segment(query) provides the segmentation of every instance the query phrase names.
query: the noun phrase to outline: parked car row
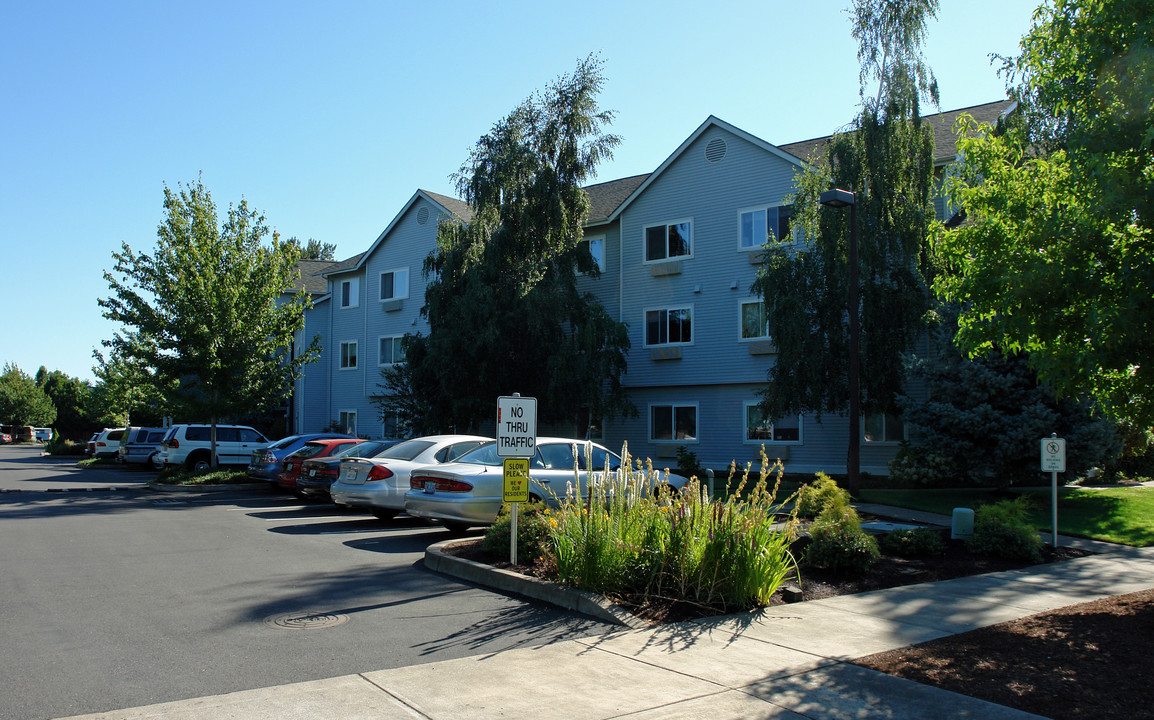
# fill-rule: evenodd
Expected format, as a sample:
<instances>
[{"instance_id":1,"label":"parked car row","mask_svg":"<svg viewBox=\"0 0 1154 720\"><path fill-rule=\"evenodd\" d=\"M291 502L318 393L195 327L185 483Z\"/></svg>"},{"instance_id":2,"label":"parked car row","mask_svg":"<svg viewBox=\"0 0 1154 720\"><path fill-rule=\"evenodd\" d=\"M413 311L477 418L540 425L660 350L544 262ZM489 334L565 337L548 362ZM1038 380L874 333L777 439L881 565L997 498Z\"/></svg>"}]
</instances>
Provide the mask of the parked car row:
<instances>
[{"instance_id":1,"label":"parked car row","mask_svg":"<svg viewBox=\"0 0 1154 720\"><path fill-rule=\"evenodd\" d=\"M470 435L437 435L400 441L366 441L346 446L334 442L314 441L287 457L277 485L301 497L327 498L338 505L361 508L387 521L402 512L441 523L454 532L491 524L501 508L503 492L503 466L493 439ZM575 478L575 465L583 490L607 465L611 471L620 468L620 457L596 443L590 443L591 466L587 468L586 441L561 438L539 438L530 465L530 499L557 507ZM657 472L655 492L679 491L689 482L681 476Z\"/></svg>"}]
</instances>

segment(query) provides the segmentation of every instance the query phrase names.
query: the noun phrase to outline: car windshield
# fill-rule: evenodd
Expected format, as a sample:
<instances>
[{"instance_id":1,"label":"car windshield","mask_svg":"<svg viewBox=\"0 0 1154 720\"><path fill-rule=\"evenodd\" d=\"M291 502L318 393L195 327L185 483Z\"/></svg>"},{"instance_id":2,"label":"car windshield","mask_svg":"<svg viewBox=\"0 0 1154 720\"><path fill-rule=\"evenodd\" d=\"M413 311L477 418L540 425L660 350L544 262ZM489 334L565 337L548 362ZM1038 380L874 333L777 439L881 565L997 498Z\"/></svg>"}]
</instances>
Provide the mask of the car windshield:
<instances>
[{"instance_id":1,"label":"car windshield","mask_svg":"<svg viewBox=\"0 0 1154 720\"><path fill-rule=\"evenodd\" d=\"M357 454L360 450L366 450L374 444L368 441L353 443L340 449L339 451L332 453L332 457L343 457Z\"/></svg>"},{"instance_id":2,"label":"car windshield","mask_svg":"<svg viewBox=\"0 0 1154 720\"><path fill-rule=\"evenodd\" d=\"M497 456L497 448L496 443L491 441L472 450L460 456L455 462L484 465L502 465L502 458Z\"/></svg>"},{"instance_id":3,"label":"car windshield","mask_svg":"<svg viewBox=\"0 0 1154 720\"><path fill-rule=\"evenodd\" d=\"M309 442L299 449L289 455L289 457L296 458L307 458L314 455L325 447L325 444Z\"/></svg>"},{"instance_id":4,"label":"car windshield","mask_svg":"<svg viewBox=\"0 0 1154 720\"><path fill-rule=\"evenodd\" d=\"M293 436L290 436L277 441L269 445L267 449L280 449L288 447L301 438L298 434Z\"/></svg>"},{"instance_id":5,"label":"car windshield","mask_svg":"<svg viewBox=\"0 0 1154 720\"><path fill-rule=\"evenodd\" d=\"M423 451L435 444L433 441L415 439L402 442L389 448L376 456L383 459L390 459L407 461L411 461Z\"/></svg>"}]
</instances>

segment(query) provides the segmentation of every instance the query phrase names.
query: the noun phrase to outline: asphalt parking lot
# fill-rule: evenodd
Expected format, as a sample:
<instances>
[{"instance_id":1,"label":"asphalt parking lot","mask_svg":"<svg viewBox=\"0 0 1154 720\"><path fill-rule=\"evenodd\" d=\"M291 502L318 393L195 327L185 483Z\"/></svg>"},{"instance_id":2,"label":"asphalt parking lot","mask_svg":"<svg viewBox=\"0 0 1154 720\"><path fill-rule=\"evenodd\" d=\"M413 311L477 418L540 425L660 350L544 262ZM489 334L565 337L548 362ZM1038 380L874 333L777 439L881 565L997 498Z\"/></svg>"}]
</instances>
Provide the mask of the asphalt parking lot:
<instances>
[{"instance_id":1,"label":"asphalt parking lot","mask_svg":"<svg viewBox=\"0 0 1154 720\"><path fill-rule=\"evenodd\" d=\"M325 504L306 504L264 489L235 493L166 493L147 490L148 472L76 469L69 461L41 458L27 447L0 447L0 560L4 582L0 584L0 635L6 658L0 666L0 717L39 719L94 712L478 655L610 631L589 618L484 590L426 570L420 562L426 546L448 536L442 528L402 516L390 523Z\"/></svg>"}]
</instances>

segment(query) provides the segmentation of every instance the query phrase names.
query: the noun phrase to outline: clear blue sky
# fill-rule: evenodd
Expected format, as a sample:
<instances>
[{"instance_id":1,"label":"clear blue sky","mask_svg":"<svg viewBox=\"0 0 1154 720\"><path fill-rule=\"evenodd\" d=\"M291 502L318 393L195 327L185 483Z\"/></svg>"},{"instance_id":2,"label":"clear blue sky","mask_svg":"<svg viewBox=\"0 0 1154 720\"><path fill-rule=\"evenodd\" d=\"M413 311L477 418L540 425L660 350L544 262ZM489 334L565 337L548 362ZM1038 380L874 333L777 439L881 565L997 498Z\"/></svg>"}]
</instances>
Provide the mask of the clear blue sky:
<instances>
[{"instance_id":1,"label":"clear blue sky","mask_svg":"<svg viewBox=\"0 0 1154 720\"><path fill-rule=\"evenodd\" d=\"M624 138L613 160L600 167L598 181L653 171L710 113L774 144L828 135L853 119L858 106L858 67L845 0L662 2L403 2L145 2L8 2L0 23L0 253L5 301L0 320L0 363L13 362L30 375L41 365L92 380L93 351L118 328L102 317L96 300L109 294L103 275L123 241L146 253L154 246L165 187L202 179L222 212L244 197L282 236L336 243L338 260L366 249L417 188L454 195L451 178L476 140L520 101L595 51L601 53L607 79L600 105L618 113L611 130ZM1005 89L988 54L1015 55L1039 0L944 0L924 52L941 85L942 109L954 109L1001 99Z\"/></svg>"}]
</instances>

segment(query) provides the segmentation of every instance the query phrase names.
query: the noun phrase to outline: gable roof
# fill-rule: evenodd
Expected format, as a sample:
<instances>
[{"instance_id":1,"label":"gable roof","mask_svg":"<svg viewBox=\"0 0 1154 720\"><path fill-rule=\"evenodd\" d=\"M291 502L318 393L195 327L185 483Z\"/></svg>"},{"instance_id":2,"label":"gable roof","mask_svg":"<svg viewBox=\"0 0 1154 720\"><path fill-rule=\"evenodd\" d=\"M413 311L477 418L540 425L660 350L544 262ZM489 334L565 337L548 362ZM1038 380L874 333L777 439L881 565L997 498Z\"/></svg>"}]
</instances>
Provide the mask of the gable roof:
<instances>
[{"instance_id":1,"label":"gable roof","mask_svg":"<svg viewBox=\"0 0 1154 720\"><path fill-rule=\"evenodd\" d=\"M715 127L722 129L792 164L799 166L803 164L802 160L794 155L783 151L771 144L714 116L710 115L654 172L644 176L634 176L643 179L622 202L617 205L605 218L602 222L610 222L620 215L622 211L667 169L700 137L708 130Z\"/></svg>"},{"instance_id":2,"label":"gable roof","mask_svg":"<svg viewBox=\"0 0 1154 720\"><path fill-rule=\"evenodd\" d=\"M409 210L414 205L422 198L438 206L448 214L467 222L473 218L474 214L472 208L464 201L424 190L418 189L411 197L388 225L378 236L368 250L347 260L340 263L324 272L325 277L340 273L359 270L362 266Z\"/></svg>"},{"instance_id":3,"label":"gable roof","mask_svg":"<svg viewBox=\"0 0 1154 720\"><path fill-rule=\"evenodd\" d=\"M1008 99L923 116L923 120L930 125L934 133L934 155L935 163L949 162L957 158L956 139L953 130L954 124L962 114L970 114L977 122L993 124L1016 108L1016 103ZM777 146L782 150L808 162L815 152L820 152L833 136L826 136ZM819 156L819 161L825 160Z\"/></svg>"},{"instance_id":4,"label":"gable roof","mask_svg":"<svg viewBox=\"0 0 1154 720\"><path fill-rule=\"evenodd\" d=\"M584 188L589 199L590 207L589 216L585 225L595 225L607 222L614 212L636 189L650 177L651 173L647 173L626 178L594 184Z\"/></svg>"}]
</instances>

